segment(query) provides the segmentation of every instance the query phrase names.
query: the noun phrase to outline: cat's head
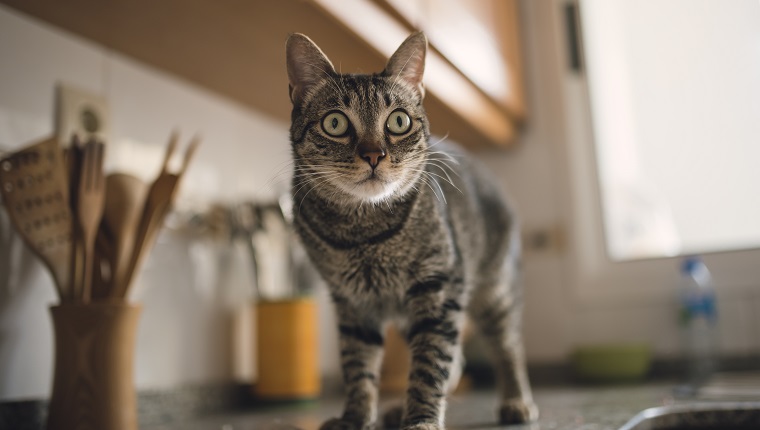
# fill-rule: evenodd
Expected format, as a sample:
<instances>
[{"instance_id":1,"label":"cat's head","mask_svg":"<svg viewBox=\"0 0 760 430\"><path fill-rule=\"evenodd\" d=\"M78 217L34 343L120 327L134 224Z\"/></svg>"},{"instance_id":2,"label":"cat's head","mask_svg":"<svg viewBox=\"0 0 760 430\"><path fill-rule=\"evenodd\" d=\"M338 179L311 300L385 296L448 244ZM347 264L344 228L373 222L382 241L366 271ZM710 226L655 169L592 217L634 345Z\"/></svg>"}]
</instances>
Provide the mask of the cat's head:
<instances>
[{"instance_id":1,"label":"cat's head","mask_svg":"<svg viewBox=\"0 0 760 430\"><path fill-rule=\"evenodd\" d=\"M429 132L426 116L422 104L424 89L422 82L427 42L423 33L415 33L405 40L391 57L383 71L375 74L339 74L318 46L302 34L293 34L287 41L287 63L290 97L293 104L291 134L295 164L294 190L314 191L340 201L377 203L398 198L414 187L421 175L425 164Z\"/></svg>"}]
</instances>

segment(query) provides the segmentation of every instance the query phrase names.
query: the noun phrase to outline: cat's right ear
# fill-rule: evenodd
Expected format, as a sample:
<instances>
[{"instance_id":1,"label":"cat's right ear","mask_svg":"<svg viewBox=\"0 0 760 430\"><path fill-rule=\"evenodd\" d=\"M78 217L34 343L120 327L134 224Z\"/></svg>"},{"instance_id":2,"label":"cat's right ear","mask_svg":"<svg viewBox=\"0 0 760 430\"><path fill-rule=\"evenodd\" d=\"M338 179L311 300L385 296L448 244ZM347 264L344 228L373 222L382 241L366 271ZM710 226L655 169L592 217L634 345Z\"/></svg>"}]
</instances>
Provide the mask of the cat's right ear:
<instances>
[{"instance_id":1,"label":"cat's right ear","mask_svg":"<svg viewBox=\"0 0 760 430\"><path fill-rule=\"evenodd\" d=\"M425 90L422 82L425 65L425 58L428 44L426 36L422 32L418 32L411 35L403 42L389 60L386 66L384 73L388 76L394 77L396 81L400 80L406 82L418 91L420 96L424 98Z\"/></svg>"},{"instance_id":2,"label":"cat's right ear","mask_svg":"<svg viewBox=\"0 0 760 430\"><path fill-rule=\"evenodd\" d=\"M294 105L300 105L303 101L306 94L315 86L325 80L332 78L336 73L332 64L318 46L305 35L298 33L293 33L286 42L286 53L290 98Z\"/></svg>"}]
</instances>

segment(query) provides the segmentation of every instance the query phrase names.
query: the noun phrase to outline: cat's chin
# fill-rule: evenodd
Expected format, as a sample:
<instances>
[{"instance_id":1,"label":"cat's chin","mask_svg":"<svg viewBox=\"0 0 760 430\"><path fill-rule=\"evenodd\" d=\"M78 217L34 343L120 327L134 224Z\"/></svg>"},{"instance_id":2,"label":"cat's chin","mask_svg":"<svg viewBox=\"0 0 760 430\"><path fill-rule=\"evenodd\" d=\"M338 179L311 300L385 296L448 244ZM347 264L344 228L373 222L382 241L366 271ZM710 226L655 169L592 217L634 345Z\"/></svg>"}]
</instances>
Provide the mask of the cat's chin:
<instances>
[{"instance_id":1,"label":"cat's chin","mask_svg":"<svg viewBox=\"0 0 760 430\"><path fill-rule=\"evenodd\" d=\"M389 182L376 178L369 178L354 184L340 184L340 188L345 192L359 201L374 204L391 200L394 196L398 195L401 188L401 181L395 181Z\"/></svg>"}]
</instances>

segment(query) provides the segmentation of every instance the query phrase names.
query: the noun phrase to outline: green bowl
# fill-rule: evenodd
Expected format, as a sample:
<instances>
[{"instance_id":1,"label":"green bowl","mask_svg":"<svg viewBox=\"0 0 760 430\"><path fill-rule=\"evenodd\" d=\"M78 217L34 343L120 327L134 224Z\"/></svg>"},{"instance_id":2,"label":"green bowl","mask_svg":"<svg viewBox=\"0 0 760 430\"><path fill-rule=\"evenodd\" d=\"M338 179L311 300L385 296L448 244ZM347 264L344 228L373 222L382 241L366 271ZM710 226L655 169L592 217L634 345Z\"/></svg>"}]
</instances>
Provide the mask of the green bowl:
<instances>
[{"instance_id":1,"label":"green bowl","mask_svg":"<svg viewBox=\"0 0 760 430\"><path fill-rule=\"evenodd\" d=\"M623 343L619 344L604 344L581 346L575 350L572 360L575 372L581 381L599 383L614 383L635 382L644 378L649 370L651 362L651 352L648 344L632 343Z\"/></svg>"}]
</instances>

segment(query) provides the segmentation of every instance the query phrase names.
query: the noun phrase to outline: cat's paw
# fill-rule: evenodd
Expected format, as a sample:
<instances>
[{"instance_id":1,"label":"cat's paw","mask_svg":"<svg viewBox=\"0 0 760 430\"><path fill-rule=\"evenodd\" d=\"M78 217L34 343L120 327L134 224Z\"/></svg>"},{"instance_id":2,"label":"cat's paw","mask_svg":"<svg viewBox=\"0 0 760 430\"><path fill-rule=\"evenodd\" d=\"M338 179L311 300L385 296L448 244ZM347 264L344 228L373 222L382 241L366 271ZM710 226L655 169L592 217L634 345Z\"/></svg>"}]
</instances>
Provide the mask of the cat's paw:
<instances>
[{"instance_id":1,"label":"cat's paw","mask_svg":"<svg viewBox=\"0 0 760 430\"><path fill-rule=\"evenodd\" d=\"M358 424L347 420L336 418L334 418L327 421L320 426L319 430L371 430L375 426Z\"/></svg>"},{"instance_id":2,"label":"cat's paw","mask_svg":"<svg viewBox=\"0 0 760 430\"><path fill-rule=\"evenodd\" d=\"M382 420L384 430L393 430L400 429L403 416L403 404L396 404L387 408L383 414L383 418Z\"/></svg>"},{"instance_id":3,"label":"cat's paw","mask_svg":"<svg viewBox=\"0 0 760 430\"><path fill-rule=\"evenodd\" d=\"M501 425L522 424L537 420L539 416L538 407L532 402L525 402L521 400L510 400L502 403L499 410L499 421Z\"/></svg>"}]
</instances>

